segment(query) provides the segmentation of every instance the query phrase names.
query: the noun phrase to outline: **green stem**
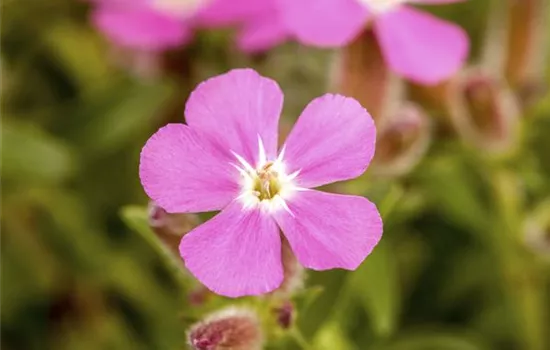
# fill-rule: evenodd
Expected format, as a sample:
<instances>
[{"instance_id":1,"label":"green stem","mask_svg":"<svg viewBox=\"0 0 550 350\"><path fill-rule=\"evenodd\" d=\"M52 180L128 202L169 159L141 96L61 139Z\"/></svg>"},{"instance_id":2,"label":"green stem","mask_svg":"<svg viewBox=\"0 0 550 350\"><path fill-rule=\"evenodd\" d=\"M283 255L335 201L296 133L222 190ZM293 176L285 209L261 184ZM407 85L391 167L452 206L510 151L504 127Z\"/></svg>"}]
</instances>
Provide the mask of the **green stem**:
<instances>
[{"instance_id":1,"label":"green stem","mask_svg":"<svg viewBox=\"0 0 550 350\"><path fill-rule=\"evenodd\" d=\"M499 168L492 171L492 180L495 205L497 212L494 219L495 224L488 234L492 236L489 246L493 248L493 253L501 270L501 278L508 306L515 316L516 327L520 332L521 340L526 348L537 350L544 348L544 332L543 327L545 310L542 292L543 288L540 284L541 278L537 270L532 266L532 262L520 254L519 244L522 231L521 199L518 189L518 182L513 173Z\"/></svg>"},{"instance_id":2,"label":"green stem","mask_svg":"<svg viewBox=\"0 0 550 350\"><path fill-rule=\"evenodd\" d=\"M300 347L304 350L313 350L313 348L301 333L299 329L297 327L293 327L290 331L290 333L292 337Z\"/></svg>"}]
</instances>

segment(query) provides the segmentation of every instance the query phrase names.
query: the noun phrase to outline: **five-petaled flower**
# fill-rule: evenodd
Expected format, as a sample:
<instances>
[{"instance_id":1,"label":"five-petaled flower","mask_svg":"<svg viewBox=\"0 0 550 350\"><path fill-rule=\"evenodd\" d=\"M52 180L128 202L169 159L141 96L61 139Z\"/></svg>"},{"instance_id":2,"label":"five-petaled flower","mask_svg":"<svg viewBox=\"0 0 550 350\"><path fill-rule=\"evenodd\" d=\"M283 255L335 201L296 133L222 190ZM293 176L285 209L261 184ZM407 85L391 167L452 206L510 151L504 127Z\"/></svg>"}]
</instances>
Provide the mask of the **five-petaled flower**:
<instances>
[{"instance_id":1,"label":"five-petaled flower","mask_svg":"<svg viewBox=\"0 0 550 350\"><path fill-rule=\"evenodd\" d=\"M290 34L303 44L324 47L339 47L347 45L363 31L367 25L371 23L389 67L396 73L419 83L432 84L448 78L458 70L467 58L469 43L466 33L458 26L406 5L405 3L426 4L440 4L457 2L465 0L292 0L279 0L281 10L282 20Z\"/></svg>"},{"instance_id":2,"label":"five-petaled flower","mask_svg":"<svg viewBox=\"0 0 550 350\"><path fill-rule=\"evenodd\" d=\"M376 131L372 118L357 101L338 95L327 94L314 100L305 108L283 146L278 150L278 122L282 107L283 95L277 83L249 69L236 69L201 83L187 100L185 113L187 124L170 124L160 129L148 141L142 150L140 162L140 178L146 193L167 212L203 212L221 210L219 214L183 237L179 249L186 266L203 284L216 293L232 297L267 293L277 288L283 280L280 229L284 234L299 262L306 267L317 270L336 268L356 269L378 242L382 234L382 222L375 205L363 197L322 192L312 188L338 181L355 178L365 171L374 154Z\"/></svg>"}]
</instances>

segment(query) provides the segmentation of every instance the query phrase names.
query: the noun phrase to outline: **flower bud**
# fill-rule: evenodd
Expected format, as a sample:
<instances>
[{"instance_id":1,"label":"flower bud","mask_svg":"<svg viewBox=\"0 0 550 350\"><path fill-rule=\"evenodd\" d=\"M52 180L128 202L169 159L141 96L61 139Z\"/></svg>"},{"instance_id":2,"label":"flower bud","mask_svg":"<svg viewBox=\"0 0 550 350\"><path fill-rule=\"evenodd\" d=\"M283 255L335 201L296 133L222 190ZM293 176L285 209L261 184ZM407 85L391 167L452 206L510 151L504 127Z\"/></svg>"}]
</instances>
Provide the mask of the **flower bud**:
<instances>
[{"instance_id":1,"label":"flower bud","mask_svg":"<svg viewBox=\"0 0 550 350\"><path fill-rule=\"evenodd\" d=\"M200 284L196 287L189 293L188 300L191 305L196 306L202 305L207 302L207 300L211 297L213 293L207 288L204 285Z\"/></svg>"},{"instance_id":2,"label":"flower bud","mask_svg":"<svg viewBox=\"0 0 550 350\"><path fill-rule=\"evenodd\" d=\"M151 200L148 207L149 221L150 226L161 240L165 243L168 248L178 254L179 254L179 243L183 235L191 230L199 224L199 219L197 215L193 214L170 214Z\"/></svg>"},{"instance_id":3,"label":"flower bud","mask_svg":"<svg viewBox=\"0 0 550 350\"><path fill-rule=\"evenodd\" d=\"M126 48L115 46L111 46L109 50L109 59L117 66L127 70L132 75L136 78L141 80L152 81L156 80L162 76L162 54L155 52L131 50Z\"/></svg>"},{"instance_id":4,"label":"flower bud","mask_svg":"<svg viewBox=\"0 0 550 350\"><path fill-rule=\"evenodd\" d=\"M193 350L252 350L261 349L263 341L260 324L257 316L253 311L246 309L231 307L215 313L209 316L203 321L193 326L188 333L188 341Z\"/></svg>"},{"instance_id":5,"label":"flower bud","mask_svg":"<svg viewBox=\"0 0 550 350\"><path fill-rule=\"evenodd\" d=\"M404 82L389 70L381 51L372 29L367 29L347 46L341 49L333 64L331 79L331 87L337 92L354 98L360 102L362 106L368 110L378 125L382 116L391 108L392 101L399 100L404 93Z\"/></svg>"},{"instance_id":6,"label":"flower bud","mask_svg":"<svg viewBox=\"0 0 550 350\"><path fill-rule=\"evenodd\" d=\"M544 72L548 56L548 49L549 29L546 17L548 16L548 5L545 0L508 0L506 25L507 41L505 46L507 50L505 57L505 74L508 81L513 87L522 90L543 80Z\"/></svg>"},{"instance_id":7,"label":"flower bud","mask_svg":"<svg viewBox=\"0 0 550 350\"><path fill-rule=\"evenodd\" d=\"M294 320L295 313L294 312L294 307L291 302L287 300L280 306L275 309L277 323L281 328L286 329L290 328Z\"/></svg>"},{"instance_id":8,"label":"flower bud","mask_svg":"<svg viewBox=\"0 0 550 350\"><path fill-rule=\"evenodd\" d=\"M510 87L517 95L519 103L523 106L527 107L540 98L548 88L544 79L549 53L549 43L548 14L546 0L500 0L493 1L489 13L485 42L482 51L480 62L484 69L498 76L503 76Z\"/></svg>"},{"instance_id":9,"label":"flower bud","mask_svg":"<svg viewBox=\"0 0 550 350\"><path fill-rule=\"evenodd\" d=\"M500 153L509 150L515 143L518 135L517 131L520 111L515 97L502 80L484 70L478 69L471 69L456 77L449 87L448 94L448 111L452 122L459 135L467 142L492 153Z\"/></svg>"},{"instance_id":10,"label":"flower bud","mask_svg":"<svg viewBox=\"0 0 550 350\"><path fill-rule=\"evenodd\" d=\"M284 276L282 284L271 294L278 297L287 297L291 295L301 288L303 288L305 271L302 265L298 261L291 248L287 240L283 238L281 248L281 253Z\"/></svg>"},{"instance_id":11,"label":"flower bud","mask_svg":"<svg viewBox=\"0 0 550 350\"><path fill-rule=\"evenodd\" d=\"M406 102L389 114L379 129L378 133L377 146L373 162L373 170L377 175L392 176L400 176L410 171L419 161L427 150L431 140L431 127L429 119L420 106L410 102Z\"/></svg>"}]
</instances>

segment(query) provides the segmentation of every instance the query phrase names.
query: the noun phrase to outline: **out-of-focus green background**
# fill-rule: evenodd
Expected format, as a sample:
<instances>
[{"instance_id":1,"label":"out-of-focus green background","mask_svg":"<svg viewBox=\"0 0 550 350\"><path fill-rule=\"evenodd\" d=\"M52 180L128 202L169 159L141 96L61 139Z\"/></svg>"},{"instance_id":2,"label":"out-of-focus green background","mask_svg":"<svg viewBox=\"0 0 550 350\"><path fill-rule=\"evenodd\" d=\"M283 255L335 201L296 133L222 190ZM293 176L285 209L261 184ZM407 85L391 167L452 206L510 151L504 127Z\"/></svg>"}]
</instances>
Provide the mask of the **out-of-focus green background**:
<instances>
[{"instance_id":1,"label":"out-of-focus green background","mask_svg":"<svg viewBox=\"0 0 550 350\"><path fill-rule=\"evenodd\" d=\"M160 125L183 120L183 106L189 92L198 82L234 67L249 66L278 81L285 93L284 119L291 124L310 100L326 92L333 53L289 43L259 56L248 57L234 49L227 31L200 32L191 46L166 56L169 73L144 77L130 70L127 55L112 48L88 23L88 5L80 1L5 0L2 4L2 127L1 345L4 350L55 349L185 349L187 327L210 311L236 302L211 295L201 304L189 299L196 286L171 261L147 225L146 198L138 180L138 156L144 142ZM536 99L522 108L520 135L511 154L495 157L462 141L445 123L441 112L425 104L436 129L431 148L411 173L395 178L366 175L342 187L345 191L365 195L378 204L385 221L384 239L357 272L334 271L309 273L305 290L294 297L296 328L313 349L406 349L411 350L550 349L550 117L550 95L543 89ZM438 8L436 14L463 25L472 37L472 63L479 59L486 41L485 28L494 11L486 0L475 1ZM286 331L273 324L268 328L268 349L299 349L294 330ZM525 237L533 224L542 234L535 244ZM541 85L549 81L541 74Z\"/></svg>"}]
</instances>

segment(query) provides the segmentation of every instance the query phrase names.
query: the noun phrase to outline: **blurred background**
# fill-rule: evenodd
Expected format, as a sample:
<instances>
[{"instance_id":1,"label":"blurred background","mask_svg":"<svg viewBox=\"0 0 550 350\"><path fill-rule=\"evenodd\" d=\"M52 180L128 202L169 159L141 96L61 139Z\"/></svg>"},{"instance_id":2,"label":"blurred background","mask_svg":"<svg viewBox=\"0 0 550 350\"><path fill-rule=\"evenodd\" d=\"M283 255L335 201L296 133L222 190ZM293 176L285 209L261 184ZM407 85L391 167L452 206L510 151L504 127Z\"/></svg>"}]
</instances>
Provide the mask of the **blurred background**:
<instances>
[{"instance_id":1,"label":"blurred background","mask_svg":"<svg viewBox=\"0 0 550 350\"><path fill-rule=\"evenodd\" d=\"M461 71L437 85L424 86L409 82L388 71L369 28L343 49L318 49L287 39L269 48L242 49L238 41L239 25L196 27L190 37L167 48L142 49L113 39L92 15L104 1L34 0L3 0L1 7L2 208L1 237L1 345L4 350L54 349L185 349L190 325L229 305L243 305L259 315L267 349L443 349L461 350L480 349L550 349L550 109L547 19L550 11L547 0L475 0L442 6L421 6L424 10L464 27L470 38L471 52ZM357 97L374 117L379 131L375 160L364 176L326 189L366 196L376 203L386 224L382 241L357 271L308 272L294 276L302 286L265 298L231 300L210 294L185 272L174 250L181 236L208 216L170 215L148 202L138 179L139 152L150 135L167 122L183 122L184 102L197 83L235 67L251 67L278 82L286 96L281 128L282 138L310 100L330 90ZM254 349L253 345L228 346L203 349Z\"/></svg>"}]
</instances>

